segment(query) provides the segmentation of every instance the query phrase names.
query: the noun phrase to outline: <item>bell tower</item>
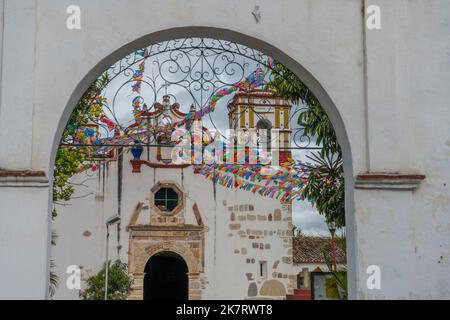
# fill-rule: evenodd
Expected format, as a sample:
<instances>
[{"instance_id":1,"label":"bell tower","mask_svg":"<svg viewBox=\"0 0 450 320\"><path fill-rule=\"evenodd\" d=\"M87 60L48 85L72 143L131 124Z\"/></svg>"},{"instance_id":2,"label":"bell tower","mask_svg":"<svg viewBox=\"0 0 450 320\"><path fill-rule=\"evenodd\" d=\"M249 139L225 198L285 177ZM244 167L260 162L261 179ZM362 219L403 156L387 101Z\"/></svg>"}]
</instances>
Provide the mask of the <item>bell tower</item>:
<instances>
[{"instance_id":1,"label":"bell tower","mask_svg":"<svg viewBox=\"0 0 450 320\"><path fill-rule=\"evenodd\" d=\"M229 129L242 130L255 129L259 137L258 139L269 151L274 146L278 146L280 163L284 161L291 156L290 147L291 132L290 125L290 112L291 106L287 100L275 94L275 92L258 89L248 92L238 91L228 105L228 111Z\"/></svg>"}]
</instances>

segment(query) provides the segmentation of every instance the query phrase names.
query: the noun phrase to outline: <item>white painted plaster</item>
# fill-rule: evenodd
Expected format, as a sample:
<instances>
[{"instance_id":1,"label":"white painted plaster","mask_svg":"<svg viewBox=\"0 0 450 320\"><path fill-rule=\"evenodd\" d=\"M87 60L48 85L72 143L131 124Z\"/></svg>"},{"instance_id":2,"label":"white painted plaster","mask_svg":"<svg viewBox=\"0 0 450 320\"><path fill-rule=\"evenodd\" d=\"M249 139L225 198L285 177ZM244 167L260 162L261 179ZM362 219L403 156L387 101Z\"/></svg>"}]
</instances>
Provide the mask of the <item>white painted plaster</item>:
<instances>
[{"instance_id":1,"label":"white painted plaster","mask_svg":"<svg viewBox=\"0 0 450 320\"><path fill-rule=\"evenodd\" d=\"M37 169L46 171L51 178L52 162L61 133L71 111L85 89L102 71L125 54L152 42L191 35L229 38L271 54L296 72L319 98L332 120L345 152L348 253L351 298L449 298L449 260L450 116L448 84L450 80L450 38L448 34L450 3L445 0L421 1L398 1L378 0L382 15L382 30L368 31L364 42L364 21L361 8L376 1L344 0L304 1L259 1L261 20L256 24L251 14L254 4L240 1L219 1L135 0L131 6L129 1L117 0L100 1L78 0L82 13L82 25L79 31L67 30L65 9L73 0L16 0L6 2L4 14L0 123L0 167L4 169ZM30 282L23 274L23 266L28 265L31 256L34 265L42 269L47 255L47 232L44 227L50 207L45 189L0 188L2 226L14 226L15 233L2 232L0 251L2 260L11 261L0 266L0 270L14 286L0 287L2 297L24 297L43 298L47 289L42 272L37 272L37 282ZM353 193L353 176L368 171L385 171L426 174L427 178L415 191L392 191L358 190ZM367 290L365 270L369 264L379 264L384 275L381 290ZM34 241L23 240L18 236L32 231ZM26 216L33 229L19 223ZM192 28L192 26L213 27L222 29Z\"/></svg>"}]
</instances>

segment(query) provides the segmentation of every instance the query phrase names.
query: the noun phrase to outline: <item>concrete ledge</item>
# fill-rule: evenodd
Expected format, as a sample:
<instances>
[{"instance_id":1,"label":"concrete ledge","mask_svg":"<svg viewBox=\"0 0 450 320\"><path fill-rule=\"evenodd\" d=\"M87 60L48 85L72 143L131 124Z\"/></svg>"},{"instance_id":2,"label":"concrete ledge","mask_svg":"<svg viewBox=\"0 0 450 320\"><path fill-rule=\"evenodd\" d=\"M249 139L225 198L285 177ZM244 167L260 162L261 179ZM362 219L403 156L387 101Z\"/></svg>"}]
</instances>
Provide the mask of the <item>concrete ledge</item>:
<instances>
[{"instance_id":1,"label":"concrete ledge","mask_svg":"<svg viewBox=\"0 0 450 320\"><path fill-rule=\"evenodd\" d=\"M404 174L382 173L367 173L365 174L361 174L356 177L355 186L356 189L372 189L395 190L413 190L417 188L420 184L426 177L425 175L413 174Z\"/></svg>"},{"instance_id":2,"label":"concrete ledge","mask_svg":"<svg viewBox=\"0 0 450 320\"><path fill-rule=\"evenodd\" d=\"M49 181L44 171L20 170L0 170L0 187L49 187Z\"/></svg>"}]
</instances>

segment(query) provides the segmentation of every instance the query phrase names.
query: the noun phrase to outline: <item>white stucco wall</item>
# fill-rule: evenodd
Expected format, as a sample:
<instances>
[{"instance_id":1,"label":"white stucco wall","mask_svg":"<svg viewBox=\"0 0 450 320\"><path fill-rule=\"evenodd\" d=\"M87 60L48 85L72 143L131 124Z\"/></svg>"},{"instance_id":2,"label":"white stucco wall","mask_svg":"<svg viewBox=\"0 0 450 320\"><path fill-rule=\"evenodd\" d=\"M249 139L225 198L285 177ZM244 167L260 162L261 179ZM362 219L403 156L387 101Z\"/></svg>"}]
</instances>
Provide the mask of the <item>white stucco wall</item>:
<instances>
[{"instance_id":1,"label":"white stucco wall","mask_svg":"<svg viewBox=\"0 0 450 320\"><path fill-rule=\"evenodd\" d=\"M288 276L292 275L291 210L283 206L279 201L245 191L229 189L219 185L214 188L213 183L199 174L194 174L192 166L182 169L154 169L143 165L140 173L132 173L132 167L129 161L132 157L130 153L124 153L123 158L122 185L120 211L122 221L119 241L116 226L110 227L110 245L109 256L112 261L118 258L127 263L129 258L129 233L126 228L139 201L145 204L136 223L146 225L150 223L150 191L159 181L170 181L176 183L186 195L186 202L182 213L186 224L197 225L192 206L197 203L205 228L205 265L201 277L208 281L202 293L202 299L248 299L248 290L250 283L255 283L258 289L258 297L265 280L275 279L284 285L286 292L293 287L288 277L278 277L278 273ZM60 279L60 285L54 299L78 299L78 290L69 290L65 284L69 276L66 272L67 267L71 265L81 266L84 279L98 272L105 261L106 239L105 219L118 213L118 161L108 163L106 168L95 171L88 170L73 177L72 182L84 184L76 187L75 197L64 206L57 206L58 214L51 228L58 236L51 255L56 265L56 273ZM259 274L259 261L267 261L267 278L261 278ZM281 210L281 220L275 221L275 209ZM267 217L272 214L272 221L258 219L258 215ZM253 234L260 231L261 235L251 239L248 234ZM263 249L253 247L253 243L264 244ZM86 231L91 232L88 237L82 234ZM239 229L230 228L239 223ZM119 255L117 249L117 245L121 246ZM255 220L246 220L249 215ZM247 278L246 273L251 274L251 279ZM235 220L230 219L233 211ZM245 217L246 221L242 221L239 217ZM241 236L238 232L243 232L246 236ZM253 260L250 264L247 259Z\"/></svg>"},{"instance_id":2,"label":"white stucco wall","mask_svg":"<svg viewBox=\"0 0 450 320\"><path fill-rule=\"evenodd\" d=\"M162 0L149 1L97 0L2 0L4 11L0 117L0 169L43 170L51 177L51 160L62 130L72 107L92 80L114 61L137 48L153 42L177 36L199 35L229 38L272 54L298 74L319 98L332 119L346 155L347 192L347 226L351 298L450 298L448 275L449 270L450 180L450 93L448 86L450 75L448 26L450 17L450 4L447 0L413 1L366 0L280 1L262 0L258 2L263 17L258 24L251 15L254 4L240 1ZM48 252L47 217L49 211L48 194L41 189L4 186L0 190L1 235L0 254L3 262L0 271L10 276L0 289L0 298L28 297L33 298L46 298L45 275L47 265L43 263ZM415 191L371 190L352 190L355 175L366 172L392 172L426 174L426 179ZM361 8L371 4L379 4L382 14L382 29L370 31L364 28ZM82 29L72 32L65 27L67 6L76 3L82 8ZM372 264L380 265L382 273L382 286L380 290L369 290L366 286L366 267ZM29 264L29 257L34 257L35 278L24 277L22 266ZM155 33L177 27L215 27L240 33L206 29L186 29ZM37 241L29 241L21 235L28 234ZM29 224L23 224L18 217L27 217ZM13 246L22 253L11 252Z\"/></svg>"}]
</instances>

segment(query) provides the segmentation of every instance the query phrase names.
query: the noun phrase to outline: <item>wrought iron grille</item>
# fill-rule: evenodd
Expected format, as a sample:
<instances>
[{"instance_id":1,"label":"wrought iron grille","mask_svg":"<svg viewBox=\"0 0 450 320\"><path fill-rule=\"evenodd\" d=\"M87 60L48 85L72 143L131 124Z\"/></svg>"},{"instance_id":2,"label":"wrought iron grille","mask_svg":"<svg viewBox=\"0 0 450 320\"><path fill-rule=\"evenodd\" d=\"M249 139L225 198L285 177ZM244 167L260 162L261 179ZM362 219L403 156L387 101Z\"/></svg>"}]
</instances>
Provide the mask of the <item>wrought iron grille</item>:
<instances>
[{"instance_id":1,"label":"wrought iron grille","mask_svg":"<svg viewBox=\"0 0 450 320\"><path fill-rule=\"evenodd\" d=\"M133 146L137 140L141 145L149 147L161 145L161 132L168 131L174 127L173 123L152 124L146 115L156 112L162 108L162 103L167 96L171 105L176 104L181 112L185 114L185 119L180 120L183 124L193 118L200 120L205 127L221 131L228 123L227 106L237 91L249 93L256 88L264 88L265 83L270 82L273 76L274 59L258 50L231 41L207 38L182 38L156 43L128 55L111 66L102 76L107 75L108 81L99 94L107 99L102 102L105 117L94 124L100 126L100 132L95 139L88 142L82 140L72 141L68 144L72 146L95 146L97 152L106 152L111 148ZM290 112L291 143L288 149L319 149L312 144L310 138L298 124L297 119L305 106L293 105ZM236 123L244 115L247 109L239 111L234 120ZM80 132L93 133L84 127L79 127ZM264 119L263 115L255 112L256 119ZM271 109L270 100L264 100L267 105ZM137 113L140 118L138 126L136 118Z\"/></svg>"}]
</instances>

